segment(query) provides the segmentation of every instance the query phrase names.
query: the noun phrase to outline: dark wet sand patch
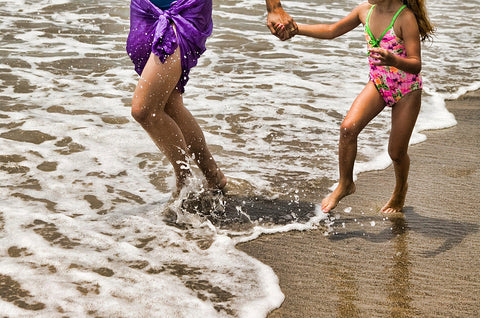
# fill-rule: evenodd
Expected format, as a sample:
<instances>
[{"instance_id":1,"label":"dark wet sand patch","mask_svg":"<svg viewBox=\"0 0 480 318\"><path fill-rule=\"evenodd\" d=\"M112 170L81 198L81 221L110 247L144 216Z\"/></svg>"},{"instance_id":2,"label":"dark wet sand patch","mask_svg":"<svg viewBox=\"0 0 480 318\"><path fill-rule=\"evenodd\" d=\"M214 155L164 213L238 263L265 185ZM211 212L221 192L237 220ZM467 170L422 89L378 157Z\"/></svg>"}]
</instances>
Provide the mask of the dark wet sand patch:
<instances>
[{"instance_id":1,"label":"dark wet sand patch","mask_svg":"<svg viewBox=\"0 0 480 318\"><path fill-rule=\"evenodd\" d=\"M113 179L119 177L126 176L128 175L126 170L123 170L116 174L112 174L108 175L101 171L90 172L85 175L90 177L93 176L100 178L102 178Z\"/></svg>"},{"instance_id":2,"label":"dark wet sand patch","mask_svg":"<svg viewBox=\"0 0 480 318\"><path fill-rule=\"evenodd\" d=\"M90 208L93 209L99 209L105 204L100 200L94 195L85 195L84 198L90 205Z\"/></svg>"},{"instance_id":3,"label":"dark wet sand patch","mask_svg":"<svg viewBox=\"0 0 480 318\"><path fill-rule=\"evenodd\" d=\"M14 87L13 88L14 93L19 94L26 94L31 93L37 89L37 86L33 85L31 85L29 81L27 79L23 79L19 77L16 73L12 72L9 70L5 70L2 74L2 84L4 84L5 85L0 85L0 88Z\"/></svg>"},{"instance_id":4,"label":"dark wet sand patch","mask_svg":"<svg viewBox=\"0 0 480 318\"><path fill-rule=\"evenodd\" d=\"M12 166L8 166L2 165L0 168L1 171L5 171L9 174L22 174L26 173L30 171L30 168L23 166L18 165Z\"/></svg>"},{"instance_id":5,"label":"dark wet sand patch","mask_svg":"<svg viewBox=\"0 0 480 318\"><path fill-rule=\"evenodd\" d=\"M101 268L97 268L93 269L93 273L94 272L102 276L109 277L113 276L115 274L114 271L108 268L104 267L99 267Z\"/></svg>"},{"instance_id":6,"label":"dark wet sand patch","mask_svg":"<svg viewBox=\"0 0 480 318\"><path fill-rule=\"evenodd\" d=\"M0 155L0 162L5 163L13 162L17 163L25 160L27 159L23 156L19 155L14 154L16 155Z\"/></svg>"},{"instance_id":7,"label":"dark wet sand patch","mask_svg":"<svg viewBox=\"0 0 480 318\"><path fill-rule=\"evenodd\" d=\"M41 108L41 106L35 105L16 104L14 105L1 105L0 103L0 109L1 111L10 112L22 112L27 111L33 109Z\"/></svg>"},{"instance_id":8,"label":"dark wet sand patch","mask_svg":"<svg viewBox=\"0 0 480 318\"><path fill-rule=\"evenodd\" d=\"M12 68L24 68L29 69L31 68L31 64L30 64L26 61L24 59L14 58L2 58L2 64L5 64L11 67Z\"/></svg>"},{"instance_id":9,"label":"dark wet sand patch","mask_svg":"<svg viewBox=\"0 0 480 318\"><path fill-rule=\"evenodd\" d=\"M132 263L128 266L131 268L136 269L143 269L150 265L148 261L137 261L135 262L130 262Z\"/></svg>"},{"instance_id":10,"label":"dark wet sand patch","mask_svg":"<svg viewBox=\"0 0 480 318\"><path fill-rule=\"evenodd\" d=\"M130 98L122 98L122 104L126 107L131 107L132 101L132 99ZM135 88L136 87L132 85L131 89L127 90L130 91L132 91L133 92Z\"/></svg>"},{"instance_id":11,"label":"dark wet sand patch","mask_svg":"<svg viewBox=\"0 0 480 318\"><path fill-rule=\"evenodd\" d=\"M37 170L38 169L45 172L49 172L56 171L58 164L58 162L53 162L45 161L43 162L37 166Z\"/></svg>"},{"instance_id":12,"label":"dark wet sand patch","mask_svg":"<svg viewBox=\"0 0 480 318\"><path fill-rule=\"evenodd\" d=\"M169 187L166 180L168 176L166 173L162 172L156 172L148 175L149 181L155 188L161 192L167 192L169 191Z\"/></svg>"},{"instance_id":13,"label":"dark wet sand patch","mask_svg":"<svg viewBox=\"0 0 480 318\"><path fill-rule=\"evenodd\" d=\"M102 116L101 118L104 123L115 125L121 125L129 123L130 121L128 118L124 117L105 116Z\"/></svg>"},{"instance_id":14,"label":"dark wet sand patch","mask_svg":"<svg viewBox=\"0 0 480 318\"><path fill-rule=\"evenodd\" d=\"M46 111L49 113L55 113L71 115L99 115L99 113L94 112L86 110L68 110L66 109L62 106L51 106L46 109Z\"/></svg>"},{"instance_id":15,"label":"dark wet sand patch","mask_svg":"<svg viewBox=\"0 0 480 318\"><path fill-rule=\"evenodd\" d=\"M32 196L21 193L13 193L12 196L15 197L19 198L25 201L36 202L44 203L46 208L50 211L56 213L58 212L55 208L57 204L57 203L51 201L47 199L32 197Z\"/></svg>"},{"instance_id":16,"label":"dark wet sand patch","mask_svg":"<svg viewBox=\"0 0 480 318\"><path fill-rule=\"evenodd\" d=\"M56 142L55 145L55 146L60 147L64 147L66 146L74 140L70 137L66 137L62 139L61 140Z\"/></svg>"},{"instance_id":17,"label":"dark wet sand patch","mask_svg":"<svg viewBox=\"0 0 480 318\"><path fill-rule=\"evenodd\" d=\"M29 291L22 288L20 283L19 283L13 279L8 275L0 274L0 298L5 301L12 303L16 306L23 309L34 311L43 310L46 305L40 302L35 302Z\"/></svg>"},{"instance_id":18,"label":"dark wet sand patch","mask_svg":"<svg viewBox=\"0 0 480 318\"><path fill-rule=\"evenodd\" d=\"M39 191L43 189L42 188L39 182L39 180L31 178L28 179L19 183L19 185L15 186L11 186L11 188L15 188L30 189ZM52 207L49 202L45 201L43 202L47 204L47 207L54 208L54 204ZM22 196L23 199L27 199L27 197L23 198Z\"/></svg>"},{"instance_id":19,"label":"dark wet sand patch","mask_svg":"<svg viewBox=\"0 0 480 318\"><path fill-rule=\"evenodd\" d=\"M15 129L4 133L0 134L0 137L3 138L12 140L16 141L25 142L36 144L40 144L46 141L56 139L56 137L47 134L37 130L29 130Z\"/></svg>"},{"instance_id":20,"label":"dark wet sand patch","mask_svg":"<svg viewBox=\"0 0 480 318\"><path fill-rule=\"evenodd\" d=\"M146 202L139 196L130 192L123 190L116 190L116 194L117 193L121 196L127 199L135 202L139 204L146 204Z\"/></svg>"},{"instance_id":21,"label":"dark wet sand patch","mask_svg":"<svg viewBox=\"0 0 480 318\"><path fill-rule=\"evenodd\" d=\"M26 226L26 228L32 228L34 232L41 236L47 241L53 244L53 245L57 245L63 248L67 249L71 249L75 247L80 245L80 243L74 241L69 238L65 235L59 232L59 230L54 223L48 223L44 221L38 219L34 220L33 224Z\"/></svg>"},{"instance_id":22,"label":"dark wet sand patch","mask_svg":"<svg viewBox=\"0 0 480 318\"><path fill-rule=\"evenodd\" d=\"M30 153L34 155L39 158L44 158L39 152L32 150L28 151L28 153Z\"/></svg>"},{"instance_id":23,"label":"dark wet sand patch","mask_svg":"<svg viewBox=\"0 0 480 318\"><path fill-rule=\"evenodd\" d=\"M11 129L18 128L16 127L21 127L25 122L26 121L21 121L19 122L13 122L2 124L0 124L0 128ZM1 116L0 118L2 118ZM4 118L6 118L5 116Z\"/></svg>"},{"instance_id":24,"label":"dark wet sand patch","mask_svg":"<svg viewBox=\"0 0 480 318\"><path fill-rule=\"evenodd\" d=\"M14 93L21 94L28 94L34 92L37 88L37 86L35 85L31 85L29 81L25 79L21 79L19 80L18 80L14 87Z\"/></svg>"},{"instance_id":25,"label":"dark wet sand patch","mask_svg":"<svg viewBox=\"0 0 480 318\"><path fill-rule=\"evenodd\" d=\"M235 316L236 312L228 305L221 304L230 300L236 296L227 291L217 286L212 285L209 281L198 279L196 280L189 280L184 283L186 287L197 293L198 298L204 301L210 301L215 304L214 307L216 311L220 313L224 312L230 316Z\"/></svg>"},{"instance_id":26,"label":"dark wet sand patch","mask_svg":"<svg viewBox=\"0 0 480 318\"><path fill-rule=\"evenodd\" d=\"M197 267L191 267L185 264L177 263L164 264L163 266L157 268L153 267L149 267L149 263L145 261L139 261L131 264L129 267L137 269L143 269L147 268L146 272L153 275L161 273L166 271L182 280L185 286L197 294L198 298L205 301L211 301L214 303L218 303L227 302L236 296L204 279L199 279L198 276L202 274L202 269ZM223 306L222 304L218 304L215 308L218 312L227 312L230 316L235 313L227 306Z\"/></svg>"},{"instance_id":27,"label":"dark wet sand patch","mask_svg":"<svg viewBox=\"0 0 480 318\"><path fill-rule=\"evenodd\" d=\"M0 234L4 231L5 227L5 220L3 216L3 212L0 211Z\"/></svg>"},{"instance_id":28,"label":"dark wet sand patch","mask_svg":"<svg viewBox=\"0 0 480 318\"><path fill-rule=\"evenodd\" d=\"M83 145L73 142L73 139L70 137L66 137L61 140L55 143L55 146L63 148L61 149L56 149L55 151L60 154L63 155L68 155L84 151L86 149Z\"/></svg>"},{"instance_id":29,"label":"dark wet sand patch","mask_svg":"<svg viewBox=\"0 0 480 318\"><path fill-rule=\"evenodd\" d=\"M18 165L18 163L26 160L27 159L23 156L19 155L0 155L0 163L4 163L0 166L0 170L5 171L10 174L22 173L26 173L30 171L30 168L29 168L25 166Z\"/></svg>"},{"instance_id":30,"label":"dark wet sand patch","mask_svg":"<svg viewBox=\"0 0 480 318\"><path fill-rule=\"evenodd\" d=\"M34 254L30 252L29 252L27 248L23 247L23 248L15 246L11 246L7 251L8 255L13 258L16 258L24 256L30 256Z\"/></svg>"},{"instance_id":31,"label":"dark wet sand patch","mask_svg":"<svg viewBox=\"0 0 480 318\"><path fill-rule=\"evenodd\" d=\"M122 197L117 197L116 199L112 200L112 202L119 203L123 203L131 201L133 201L137 203L142 205L147 203L143 200L143 198L137 195L127 191L126 190L116 189L112 186L106 185L107 191L109 193L116 193Z\"/></svg>"},{"instance_id":32,"label":"dark wet sand patch","mask_svg":"<svg viewBox=\"0 0 480 318\"><path fill-rule=\"evenodd\" d=\"M100 284L91 282L85 281L83 282L73 283L78 286L75 288L83 295L85 296L91 293L98 295L100 294Z\"/></svg>"},{"instance_id":33,"label":"dark wet sand patch","mask_svg":"<svg viewBox=\"0 0 480 318\"><path fill-rule=\"evenodd\" d=\"M99 73L104 73L111 69L115 66L115 62L110 61L102 58L85 58L80 59L76 58L63 58L50 62L42 62L38 63L39 69L50 72L55 75L62 76L76 74L86 76L91 75L92 72Z\"/></svg>"},{"instance_id":34,"label":"dark wet sand patch","mask_svg":"<svg viewBox=\"0 0 480 318\"><path fill-rule=\"evenodd\" d=\"M150 242L156 238L155 236L150 236L152 237L140 238L137 240L141 243L136 244L135 247L139 248L143 248Z\"/></svg>"},{"instance_id":35,"label":"dark wet sand patch","mask_svg":"<svg viewBox=\"0 0 480 318\"><path fill-rule=\"evenodd\" d=\"M71 265L70 263L69 269L75 269L87 271L94 272L102 276L107 277L111 277L115 274L113 270L109 268L105 267L101 267L92 269L90 269L82 265L73 263Z\"/></svg>"},{"instance_id":36,"label":"dark wet sand patch","mask_svg":"<svg viewBox=\"0 0 480 318\"><path fill-rule=\"evenodd\" d=\"M198 298L204 301L210 301L216 304L215 308L217 312L224 312L235 317L235 313L228 305L224 305L221 303L227 302L236 296L206 280L198 278L202 272L202 268L193 267L180 263L170 263L172 264L167 264L156 270L152 268L146 271L152 274L160 273L164 271L168 271L173 275L180 278L186 287L196 293Z\"/></svg>"}]
</instances>

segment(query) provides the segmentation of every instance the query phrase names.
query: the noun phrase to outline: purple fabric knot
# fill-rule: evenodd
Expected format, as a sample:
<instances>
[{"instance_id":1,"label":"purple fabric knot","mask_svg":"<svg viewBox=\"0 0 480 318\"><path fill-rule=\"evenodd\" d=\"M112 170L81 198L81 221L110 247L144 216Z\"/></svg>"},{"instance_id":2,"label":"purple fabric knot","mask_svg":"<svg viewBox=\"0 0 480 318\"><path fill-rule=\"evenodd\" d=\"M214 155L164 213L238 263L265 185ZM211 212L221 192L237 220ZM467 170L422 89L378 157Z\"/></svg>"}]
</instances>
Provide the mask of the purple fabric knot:
<instances>
[{"instance_id":1,"label":"purple fabric knot","mask_svg":"<svg viewBox=\"0 0 480 318\"><path fill-rule=\"evenodd\" d=\"M182 93L187 82L190 69L195 66L200 55L206 50L205 45L206 40L211 34L213 28L212 17L212 0L180 0L173 2L170 8L164 11L157 7L148 0L132 0L130 8L130 32L127 41L126 49L135 66L136 71L140 76L151 52L158 56L163 64L168 56L174 53L179 45L181 54L182 75L177 85Z\"/></svg>"},{"instance_id":2,"label":"purple fabric knot","mask_svg":"<svg viewBox=\"0 0 480 318\"><path fill-rule=\"evenodd\" d=\"M172 16L168 9L167 11L163 11L163 14L159 15L159 19L155 28L152 45L152 52L159 57L162 63L164 63L167 56L173 54L178 45L176 36L173 27L171 26L172 20Z\"/></svg>"}]
</instances>

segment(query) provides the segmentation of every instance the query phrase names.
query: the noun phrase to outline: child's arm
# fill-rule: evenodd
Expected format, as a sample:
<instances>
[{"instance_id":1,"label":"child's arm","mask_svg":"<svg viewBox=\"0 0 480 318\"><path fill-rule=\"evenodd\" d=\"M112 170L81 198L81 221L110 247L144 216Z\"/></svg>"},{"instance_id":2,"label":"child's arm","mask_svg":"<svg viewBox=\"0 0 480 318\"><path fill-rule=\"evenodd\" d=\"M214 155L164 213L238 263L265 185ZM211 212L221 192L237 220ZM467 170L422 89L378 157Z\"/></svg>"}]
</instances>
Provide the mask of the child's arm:
<instances>
[{"instance_id":1,"label":"child's arm","mask_svg":"<svg viewBox=\"0 0 480 318\"><path fill-rule=\"evenodd\" d=\"M307 25L298 25L298 30L296 34L303 35L316 38L325 39L332 39L344 34L352 30L356 27L361 23L360 15L366 4L361 4L355 8L352 12L345 17L339 21L333 24L329 25L325 24Z\"/></svg>"},{"instance_id":2,"label":"child's arm","mask_svg":"<svg viewBox=\"0 0 480 318\"><path fill-rule=\"evenodd\" d=\"M386 50L381 48L371 48L370 51L372 57L378 60L378 62L373 64L380 65L384 65L393 66L399 69L412 74L416 74L420 73L422 67L420 37L418 26L416 19L413 13L409 11L401 15L397 21L400 22L401 37L405 43L406 55L408 55L404 58L397 56Z\"/></svg>"}]
</instances>

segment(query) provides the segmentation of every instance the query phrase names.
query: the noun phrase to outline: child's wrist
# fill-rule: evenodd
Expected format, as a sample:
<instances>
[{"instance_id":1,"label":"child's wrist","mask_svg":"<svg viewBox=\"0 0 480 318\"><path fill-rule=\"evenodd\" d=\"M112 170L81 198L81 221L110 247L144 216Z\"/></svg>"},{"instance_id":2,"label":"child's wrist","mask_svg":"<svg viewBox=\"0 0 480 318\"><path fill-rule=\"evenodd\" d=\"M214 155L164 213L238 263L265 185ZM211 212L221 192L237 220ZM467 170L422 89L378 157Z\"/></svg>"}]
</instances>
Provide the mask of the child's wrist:
<instances>
[{"instance_id":1,"label":"child's wrist","mask_svg":"<svg viewBox=\"0 0 480 318\"><path fill-rule=\"evenodd\" d=\"M393 54L392 55L392 65L390 65L398 69L399 67L400 61L399 57Z\"/></svg>"},{"instance_id":2,"label":"child's wrist","mask_svg":"<svg viewBox=\"0 0 480 318\"><path fill-rule=\"evenodd\" d=\"M302 25L297 25L299 24L295 25L295 29L293 33L295 35L301 35L302 31Z\"/></svg>"},{"instance_id":3,"label":"child's wrist","mask_svg":"<svg viewBox=\"0 0 480 318\"><path fill-rule=\"evenodd\" d=\"M290 31L291 36L294 36L298 34L298 27L299 26L295 25L294 26L291 32Z\"/></svg>"}]
</instances>

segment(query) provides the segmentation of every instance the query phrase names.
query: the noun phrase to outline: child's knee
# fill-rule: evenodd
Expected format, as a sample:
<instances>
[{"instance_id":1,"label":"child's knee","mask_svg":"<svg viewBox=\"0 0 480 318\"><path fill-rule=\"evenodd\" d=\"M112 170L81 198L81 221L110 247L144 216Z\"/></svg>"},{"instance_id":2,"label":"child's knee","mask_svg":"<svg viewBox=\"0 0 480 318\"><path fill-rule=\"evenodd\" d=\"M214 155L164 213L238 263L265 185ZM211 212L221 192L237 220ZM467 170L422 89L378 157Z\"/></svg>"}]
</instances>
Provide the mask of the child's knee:
<instances>
[{"instance_id":1,"label":"child's knee","mask_svg":"<svg viewBox=\"0 0 480 318\"><path fill-rule=\"evenodd\" d=\"M146 122L146 121L148 117L149 113L146 107L140 102L134 98L132 101L131 114L132 116L137 122L142 123Z\"/></svg>"},{"instance_id":2,"label":"child's knee","mask_svg":"<svg viewBox=\"0 0 480 318\"><path fill-rule=\"evenodd\" d=\"M355 124L356 123L346 122L344 121L341 125L340 130L340 134L341 138L351 139L353 138L357 138L357 137L359 133L358 129Z\"/></svg>"},{"instance_id":3,"label":"child's knee","mask_svg":"<svg viewBox=\"0 0 480 318\"><path fill-rule=\"evenodd\" d=\"M396 149L389 148L388 152L391 159L394 162L400 163L408 157L407 149L400 149L394 148Z\"/></svg>"}]
</instances>

